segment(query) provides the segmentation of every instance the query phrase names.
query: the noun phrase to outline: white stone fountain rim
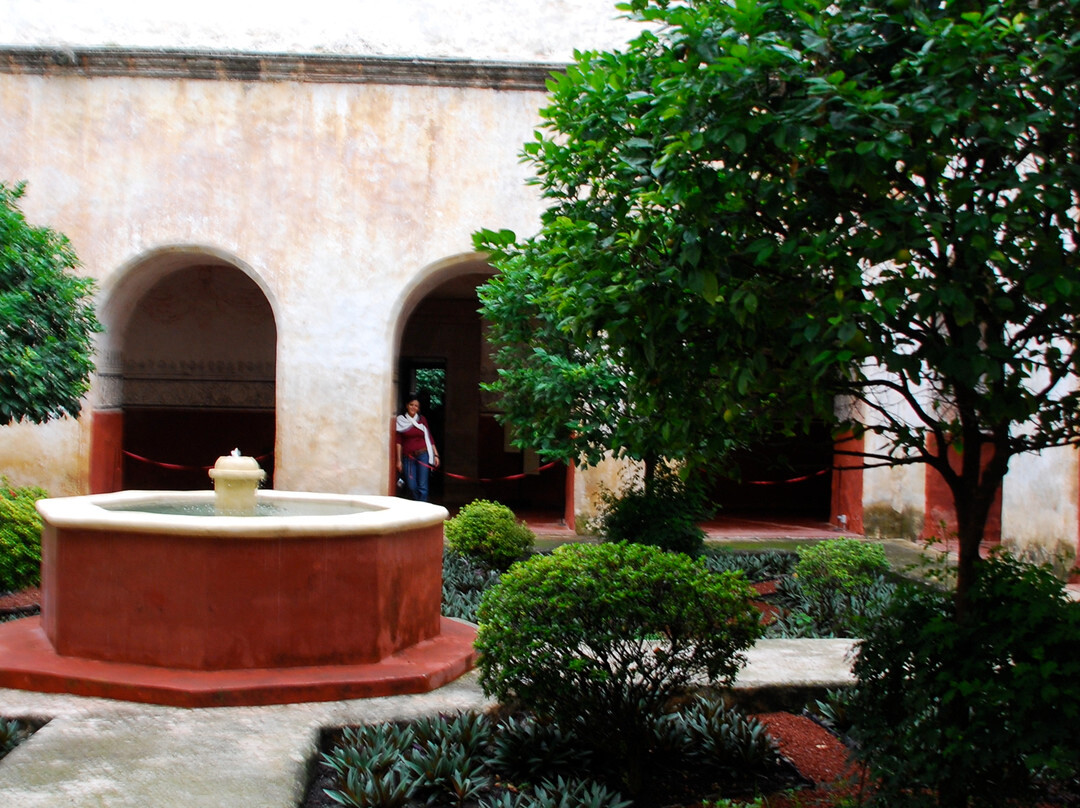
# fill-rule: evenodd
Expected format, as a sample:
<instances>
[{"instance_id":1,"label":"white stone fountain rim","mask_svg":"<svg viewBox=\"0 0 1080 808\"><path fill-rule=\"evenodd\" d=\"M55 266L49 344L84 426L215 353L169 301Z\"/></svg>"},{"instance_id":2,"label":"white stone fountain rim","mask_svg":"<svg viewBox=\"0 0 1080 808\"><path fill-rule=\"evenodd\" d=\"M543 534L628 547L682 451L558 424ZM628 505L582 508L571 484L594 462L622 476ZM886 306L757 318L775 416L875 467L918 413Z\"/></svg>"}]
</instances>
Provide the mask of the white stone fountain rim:
<instances>
[{"instance_id":1,"label":"white stone fountain rim","mask_svg":"<svg viewBox=\"0 0 1080 808\"><path fill-rule=\"evenodd\" d=\"M386 496L346 495L272 490L256 492L257 502L280 503L310 503L358 507L358 512L330 515L197 516L108 509L119 507L134 507L164 502L181 505L213 503L214 491L131 491L38 500L37 509L47 524L64 529L104 530L128 533L165 533L190 536L220 536L242 538L258 538L379 534L394 533L441 524L450 515L443 506Z\"/></svg>"}]
</instances>

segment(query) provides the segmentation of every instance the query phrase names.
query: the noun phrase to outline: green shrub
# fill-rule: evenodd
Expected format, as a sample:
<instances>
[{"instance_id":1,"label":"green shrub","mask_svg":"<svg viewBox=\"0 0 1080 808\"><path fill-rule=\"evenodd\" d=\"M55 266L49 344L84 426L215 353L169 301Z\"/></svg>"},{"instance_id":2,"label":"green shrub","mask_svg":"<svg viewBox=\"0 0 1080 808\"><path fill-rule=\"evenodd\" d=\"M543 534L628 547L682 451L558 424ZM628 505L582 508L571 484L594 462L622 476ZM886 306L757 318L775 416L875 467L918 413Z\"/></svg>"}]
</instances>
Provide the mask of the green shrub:
<instances>
[{"instance_id":1,"label":"green shrub","mask_svg":"<svg viewBox=\"0 0 1080 808\"><path fill-rule=\"evenodd\" d=\"M511 564L527 555L534 547L535 535L524 523L517 521L513 513L507 506L487 500L477 499L463 507L456 516L446 521L444 527L445 538L449 547L456 552L479 561L492 569L504 570Z\"/></svg>"},{"instance_id":2,"label":"green shrub","mask_svg":"<svg viewBox=\"0 0 1080 808\"><path fill-rule=\"evenodd\" d=\"M35 500L49 496L45 490L35 487L11 488L6 478L0 478L0 592L17 591L40 584L41 541L42 521L35 507Z\"/></svg>"},{"instance_id":3,"label":"green shrub","mask_svg":"<svg viewBox=\"0 0 1080 808\"><path fill-rule=\"evenodd\" d=\"M481 600L477 642L481 684L486 694L521 706L566 727L578 722L600 763L618 771L619 784L636 793L655 721L692 682L730 683L745 660L743 653L762 632L758 614L750 603L752 591L739 572L712 573L690 557L636 544L612 543L597 545L569 545L514 566Z\"/></svg>"},{"instance_id":4,"label":"green shrub","mask_svg":"<svg viewBox=\"0 0 1080 808\"><path fill-rule=\"evenodd\" d=\"M601 498L598 526L601 536L608 542L631 542L695 556L702 554L705 534L699 523L708 516L709 509L699 487L685 482L673 471L662 468L650 482L630 489L618 495L610 491L603 491Z\"/></svg>"},{"instance_id":5,"label":"green shrub","mask_svg":"<svg viewBox=\"0 0 1080 808\"><path fill-rule=\"evenodd\" d=\"M979 564L965 615L958 615L950 592L906 584L858 646L854 669L858 684L846 707L858 753L879 785L874 802L882 806L994 806L1035 804L1040 783L1075 779L1080 758L1080 738L1075 729L1080 717L1080 604L1070 602L1050 567L1034 567L1001 554Z\"/></svg>"},{"instance_id":6,"label":"green shrub","mask_svg":"<svg viewBox=\"0 0 1080 808\"><path fill-rule=\"evenodd\" d=\"M835 593L857 595L875 583L880 576L889 570L889 564L881 545L850 538L841 538L799 548L799 560L795 567L795 574L808 594L815 598L828 597Z\"/></svg>"}]
</instances>

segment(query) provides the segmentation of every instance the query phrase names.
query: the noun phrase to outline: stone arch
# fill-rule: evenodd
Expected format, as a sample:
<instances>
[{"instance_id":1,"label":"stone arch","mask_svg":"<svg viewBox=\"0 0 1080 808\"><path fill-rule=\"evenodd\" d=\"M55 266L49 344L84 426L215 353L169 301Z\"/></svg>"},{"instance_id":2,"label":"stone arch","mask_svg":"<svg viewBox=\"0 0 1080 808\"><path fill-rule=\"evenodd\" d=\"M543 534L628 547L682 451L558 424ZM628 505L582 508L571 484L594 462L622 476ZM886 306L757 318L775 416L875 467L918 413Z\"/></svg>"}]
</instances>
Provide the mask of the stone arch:
<instances>
[{"instance_id":1,"label":"stone arch","mask_svg":"<svg viewBox=\"0 0 1080 808\"><path fill-rule=\"evenodd\" d=\"M103 287L99 316L105 329L99 340L99 370L95 381L96 401L92 416L90 487L94 493L122 488L183 489L210 487L205 469L220 455L237 448L258 457L272 483L275 437L277 332L276 302L261 278L246 264L220 251L192 244L155 249L126 263Z\"/></svg>"},{"instance_id":2,"label":"stone arch","mask_svg":"<svg viewBox=\"0 0 1080 808\"><path fill-rule=\"evenodd\" d=\"M534 453L513 449L496 419L497 401L480 390L480 382L494 379L495 372L478 307L476 288L495 273L482 253L463 253L426 266L409 289L403 291L394 326L394 408L397 413L414 386L416 370L426 368L445 370L445 401L442 411L432 407L432 427L441 441L443 473L435 475L440 487L432 486L432 496L452 509L479 497L500 501L520 512L543 513L559 519L572 512L572 469L561 464L541 468Z\"/></svg>"}]
</instances>

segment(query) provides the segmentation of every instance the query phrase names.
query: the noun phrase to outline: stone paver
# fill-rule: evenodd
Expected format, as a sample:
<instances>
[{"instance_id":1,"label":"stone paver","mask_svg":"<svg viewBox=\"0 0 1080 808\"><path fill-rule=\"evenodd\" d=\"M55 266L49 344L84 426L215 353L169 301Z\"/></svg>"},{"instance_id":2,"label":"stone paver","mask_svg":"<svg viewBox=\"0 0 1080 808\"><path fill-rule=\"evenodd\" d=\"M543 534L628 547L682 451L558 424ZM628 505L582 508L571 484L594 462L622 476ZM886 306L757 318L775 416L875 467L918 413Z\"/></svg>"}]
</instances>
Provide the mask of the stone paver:
<instances>
[{"instance_id":1,"label":"stone paver","mask_svg":"<svg viewBox=\"0 0 1080 808\"><path fill-rule=\"evenodd\" d=\"M485 707L486 703L472 673L432 693L408 696L258 707L189 709L0 689L0 715L8 718L49 717L51 721L0 762L0 804L30 808L101 808L295 808L304 796L308 764L316 752L321 727L412 718L417 716Z\"/></svg>"}]
</instances>

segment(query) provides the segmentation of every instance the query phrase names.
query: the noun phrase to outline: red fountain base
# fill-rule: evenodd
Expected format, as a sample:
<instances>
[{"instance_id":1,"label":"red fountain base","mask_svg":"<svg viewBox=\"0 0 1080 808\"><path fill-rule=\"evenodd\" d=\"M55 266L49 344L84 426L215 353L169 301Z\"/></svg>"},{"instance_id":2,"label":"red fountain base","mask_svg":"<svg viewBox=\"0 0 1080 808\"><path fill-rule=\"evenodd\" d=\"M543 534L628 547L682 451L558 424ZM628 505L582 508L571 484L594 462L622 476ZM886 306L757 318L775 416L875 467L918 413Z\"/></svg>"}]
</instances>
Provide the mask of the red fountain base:
<instances>
[{"instance_id":1,"label":"red fountain base","mask_svg":"<svg viewBox=\"0 0 1080 808\"><path fill-rule=\"evenodd\" d=\"M260 492L260 500L308 514L259 517L210 517L157 513L163 493L125 492L39 502L45 525L42 540L42 616L0 625L0 686L191 707L254 705L395 695L430 691L473 667L475 630L469 625L440 617L444 508L385 497L348 497ZM210 493L173 492L169 501L206 499Z\"/></svg>"},{"instance_id":2,"label":"red fountain base","mask_svg":"<svg viewBox=\"0 0 1080 808\"><path fill-rule=\"evenodd\" d=\"M467 624L442 618L442 633L376 663L203 671L93 660L58 655L46 637L37 616L0 624L0 686L40 692L62 693L182 707L252 706L402 695L427 692L449 683L471 669L475 662L475 630Z\"/></svg>"}]
</instances>

